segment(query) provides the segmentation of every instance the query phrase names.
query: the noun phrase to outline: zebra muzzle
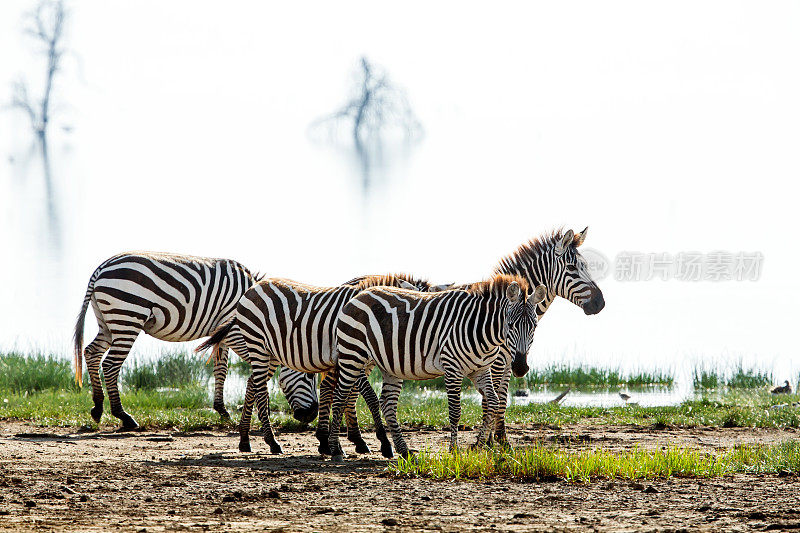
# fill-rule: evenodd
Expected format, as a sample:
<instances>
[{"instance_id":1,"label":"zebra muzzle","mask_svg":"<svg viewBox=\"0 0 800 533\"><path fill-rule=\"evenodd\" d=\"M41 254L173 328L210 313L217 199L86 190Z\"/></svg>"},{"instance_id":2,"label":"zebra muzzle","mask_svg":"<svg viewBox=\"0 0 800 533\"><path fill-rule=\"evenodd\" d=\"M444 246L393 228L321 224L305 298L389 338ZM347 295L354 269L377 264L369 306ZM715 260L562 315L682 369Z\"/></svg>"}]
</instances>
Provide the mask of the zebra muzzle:
<instances>
[{"instance_id":1,"label":"zebra muzzle","mask_svg":"<svg viewBox=\"0 0 800 533\"><path fill-rule=\"evenodd\" d=\"M527 362L527 353L518 353L514 358L512 362L511 368L513 373L515 377L522 377L528 373L529 369Z\"/></svg>"},{"instance_id":2,"label":"zebra muzzle","mask_svg":"<svg viewBox=\"0 0 800 533\"><path fill-rule=\"evenodd\" d=\"M315 402L307 407L299 407L294 409L293 413L293 417L297 420L303 423L309 423L316 419L318 415L318 404L319 403Z\"/></svg>"}]
</instances>

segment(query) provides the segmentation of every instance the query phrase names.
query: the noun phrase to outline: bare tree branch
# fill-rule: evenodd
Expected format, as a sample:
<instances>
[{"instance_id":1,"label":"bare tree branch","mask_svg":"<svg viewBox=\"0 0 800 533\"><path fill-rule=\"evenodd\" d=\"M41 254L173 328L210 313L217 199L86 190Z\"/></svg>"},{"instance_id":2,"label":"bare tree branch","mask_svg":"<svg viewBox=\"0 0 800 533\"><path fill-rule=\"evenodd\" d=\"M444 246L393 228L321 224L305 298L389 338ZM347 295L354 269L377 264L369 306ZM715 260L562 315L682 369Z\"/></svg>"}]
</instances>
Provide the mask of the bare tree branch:
<instances>
[{"instance_id":1,"label":"bare tree branch","mask_svg":"<svg viewBox=\"0 0 800 533\"><path fill-rule=\"evenodd\" d=\"M34 12L28 15L29 21L24 31L43 45L43 52L47 59L47 63L44 87L41 98L35 103L31 101L25 81L21 80L15 82L11 105L25 112L29 117L32 128L42 142L45 142L48 125L51 119L51 103L55 77L60 68L60 63L64 50L61 45L67 13L64 8L63 0L42 0Z\"/></svg>"},{"instance_id":2,"label":"bare tree branch","mask_svg":"<svg viewBox=\"0 0 800 533\"><path fill-rule=\"evenodd\" d=\"M357 146L363 145L367 141L380 141L381 136L391 130L401 131L406 137L413 137L421 132L421 125L414 115L403 91L392 84L387 74L380 68L371 63L363 56L360 61L358 77L354 89L354 95L339 110L314 122L312 128L326 127L331 134L342 128L349 129Z\"/></svg>"}]
</instances>

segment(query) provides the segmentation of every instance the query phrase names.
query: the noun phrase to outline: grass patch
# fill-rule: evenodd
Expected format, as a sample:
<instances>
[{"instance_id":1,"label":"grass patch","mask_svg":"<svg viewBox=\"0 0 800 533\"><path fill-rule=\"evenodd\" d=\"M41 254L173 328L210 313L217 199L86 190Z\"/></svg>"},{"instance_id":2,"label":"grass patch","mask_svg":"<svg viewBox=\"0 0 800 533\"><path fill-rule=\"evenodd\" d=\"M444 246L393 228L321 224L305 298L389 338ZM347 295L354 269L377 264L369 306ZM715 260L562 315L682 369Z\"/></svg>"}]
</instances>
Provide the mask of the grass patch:
<instances>
[{"instance_id":1,"label":"grass patch","mask_svg":"<svg viewBox=\"0 0 800 533\"><path fill-rule=\"evenodd\" d=\"M597 448L592 450L567 450L539 445L509 450L500 449L447 452L424 451L406 459L400 458L389 466L389 472L398 477L421 477L443 480L506 478L524 481L533 481L558 479L574 482L588 482L599 479L648 479L676 477L696 477L705 478L740 473L776 473L782 470L800 472L800 441L788 441L777 445L746 445L736 447L716 455L686 448L672 448L664 450L651 450L639 449L617 452Z\"/></svg>"},{"instance_id":2,"label":"grass patch","mask_svg":"<svg viewBox=\"0 0 800 533\"><path fill-rule=\"evenodd\" d=\"M567 364L556 364L540 369L533 369L525 376L521 378L512 378L512 388L537 387L552 385L560 386L567 385L580 389L634 387L643 387L652 386L671 387L674 383L674 378L671 373L661 371L645 372L637 372L629 374L624 374L618 369L609 369L581 366L574 366Z\"/></svg>"},{"instance_id":3,"label":"grass patch","mask_svg":"<svg viewBox=\"0 0 800 533\"><path fill-rule=\"evenodd\" d=\"M223 422L218 413L211 408L211 394L207 388L195 385L177 390L130 390L121 395L123 406L143 428L193 430L216 427L233 427L238 421L237 413L232 413L233 421ZM30 394L0 391L0 419L25 420L40 426L71 427L96 426L88 413L93 405L89 391L48 390ZM291 417L291 410L283 396L271 395L270 405L273 425L290 429L297 425ZM100 423L101 427L114 428L119 426L119 420L110 415L110 408L106 399L105 411Z\"/></svg>"},{"instance_id":4,"label":"grass patch","mask_svg":"<svg viewBox=\"0 0 800 533\"><path fill-rule=\"evenodd\" d=\"M734 368L733 372L726 372L721 369L695 368L693 372L693 383L695 390L714 390L726 387L733 389L756 389L765 387L773 382L773 377L771 373L754 369L744 369L741 362Z\"/></svg>"},{"instance_id":5,"label":"grass patch","mask_svg":"<svg viewBox=\"0 0 800 533\"><path fill-rule=\"evenodd\" d=\"M16 353L8 353L0 355L0 390L7 390L15 393L34 392L45 390L77 390L74 379L71 361L57 356L44 354L35 354L31 355Z\"/></svg>"},{"instance_id":6,"label":"grass patch","mask_svg":"<svg viewBox=\"0 0 800 533\"><path fill-rule=\"evenodd\" d=\"M206 359L196 354L185 352L168 352L161 354L156 360L143 362L137 360L124 362L121 374L123 385L133 390L155 390L161 388L177 388L207 384L213 373L213 366L206 363Z\"/></svg>"}]
</instances>

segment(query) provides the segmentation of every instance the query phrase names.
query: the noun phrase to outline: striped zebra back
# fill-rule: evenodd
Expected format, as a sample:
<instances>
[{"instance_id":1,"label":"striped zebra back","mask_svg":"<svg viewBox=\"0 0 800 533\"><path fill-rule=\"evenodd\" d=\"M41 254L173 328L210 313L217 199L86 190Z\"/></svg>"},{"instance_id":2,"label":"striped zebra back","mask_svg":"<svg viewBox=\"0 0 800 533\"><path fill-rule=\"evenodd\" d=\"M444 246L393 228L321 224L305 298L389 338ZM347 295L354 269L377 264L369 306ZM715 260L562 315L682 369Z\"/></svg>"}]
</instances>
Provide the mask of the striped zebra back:
<instances>
[{"instance_id":1,"label":"striped zebra back","mask_svg":"<svg viewBox=\"0 0 800 533\"><path fill-rule=\"evenodd\" d=\"M342 307L362 289L377 286L420 286L427 282L410 276L389 274L360 277L354 285L345 285L334 287L318 287L280 278L268 278L260 281L247 291L237 306L236 322L241 334L239 339L229 339L225 342L239 353L242 347L264 345L285 365L304 372L320 372L330 369L334 363L335 330L337 317ZM199 348L209 347L216 337L212 337Z\"/></svg>"},{"instance_id":2,"label":"striped zebra back","mask_svg":"<svg viewBox=\"0 0 800 533\"><path fill-rule=\"evenodd\" d=\"M476 283L463 288L437 293L426 293L386 287L376 287L362 291L345 306L340 314L337 336L338 347L343 357L347 354L367 353L383 370L403 379L429 379L443 374L448 365L467 373L487 366L494 360L499 346L520 329L521 321L535 319L533 305L527 297L528 285L524 278L514 276L498 275L487 281ZM526 329L525 342L534 329L535 325ZM527 306L527 312L516 309Z\"/></svg>"},{"instance_id":3,"label":"striped zebra back","mask_svg":"<svg viewBox=\"0 0 800 533\"><path fill-rule=\"evenodd\" d=\"M140 306L151 311L152 315L144 329L149 334L162 340L187 341L210 335L219 325L231 316L239 299L254 282L253 274L242 264L230 259L212 258L153 252L129 252L112 257L98 268L94 289L96 299L104 296Z\"/></svg>"}]
</instances>

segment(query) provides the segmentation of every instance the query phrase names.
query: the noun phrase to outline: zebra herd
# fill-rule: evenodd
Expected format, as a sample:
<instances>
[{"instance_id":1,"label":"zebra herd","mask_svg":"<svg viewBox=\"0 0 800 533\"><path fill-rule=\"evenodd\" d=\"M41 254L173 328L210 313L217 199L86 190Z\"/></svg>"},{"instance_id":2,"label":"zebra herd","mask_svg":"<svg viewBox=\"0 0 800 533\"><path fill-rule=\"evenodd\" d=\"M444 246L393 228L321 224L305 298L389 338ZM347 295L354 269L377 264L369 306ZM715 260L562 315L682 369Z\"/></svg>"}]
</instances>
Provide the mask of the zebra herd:
<instances>
[{"instance_id":1,"label":"zebra herd","mask_svg":"<svg viewBox=\"0 0 800 533\"><path fill-rule=\"evenodd\" d=\"M134 252L117 255L100 264L90 278L74 333L76 380L81 383L85 357L95 403L90 415L99 423L105 399L100 374L101 365L112 412L128 430L139 426L122 406L117 383L120 369L140 331L162 340L180 342L209 337L196 351L212 350L215 383L214 408L223 417L229 417L222 398L230 349L251 365L240 426L240 451L250 451L249 431L253 408L257 409L271 453L282 452L270 426L268 381L280 367L279 383L297 419L308 423L318 416L317 435L320 452L340 461L343 455L337 432L343 415L347 421L347 435L359 454L370 452L360 433L355 412L356 393L361 393L371 412L384 457L394 456L381 416L385 419L397 452L406 457L408 452L395 411L403 379L422 380L443 376L447 392L452 448L457 447L461 378L470 377L483 397L483 417L476 443L506 442L505 409L511 372L520 377L528 371L527 356L537 324L557 296L567 299L590 315L600 312L606 304L578 248L586 241L586 229L579 233L558 230L525 243L499 262L489 280L463 285L436 285L405 274L362 276L335 287L318 287L278 278L262 278L236 261L159 253ZM84 350L83 333L86 311L91 304L100 331ZM366 378L375 366L384 377L380 400ZM322 375L317 399L316 376Z\"/></svg>"}]
</instances>

